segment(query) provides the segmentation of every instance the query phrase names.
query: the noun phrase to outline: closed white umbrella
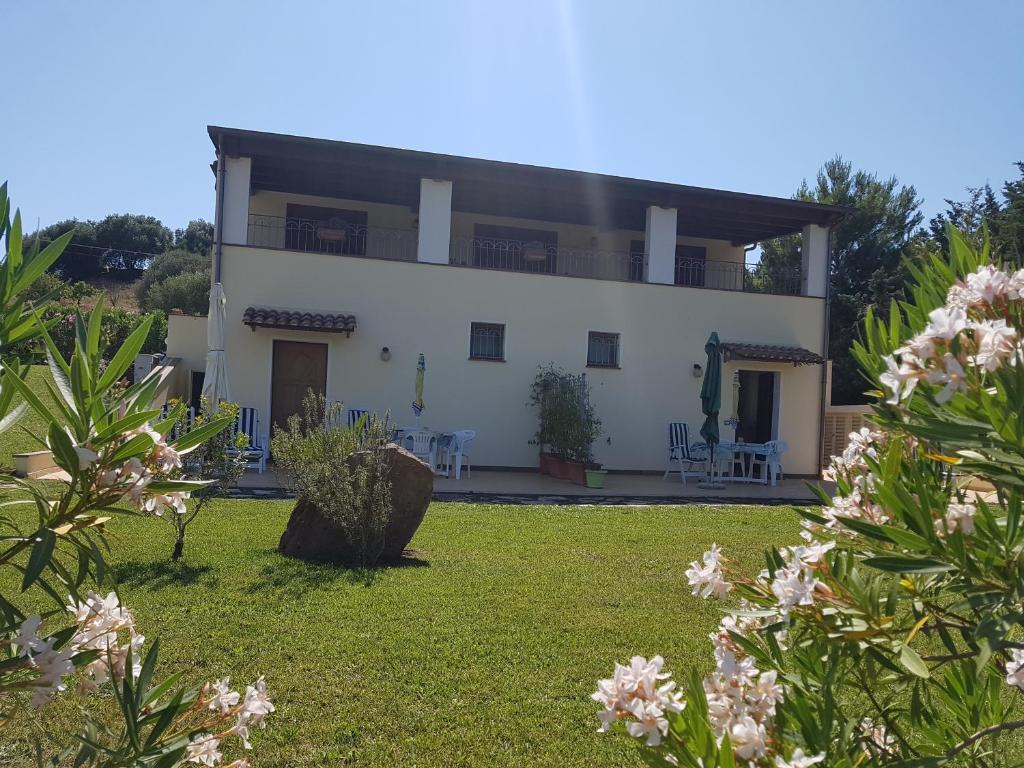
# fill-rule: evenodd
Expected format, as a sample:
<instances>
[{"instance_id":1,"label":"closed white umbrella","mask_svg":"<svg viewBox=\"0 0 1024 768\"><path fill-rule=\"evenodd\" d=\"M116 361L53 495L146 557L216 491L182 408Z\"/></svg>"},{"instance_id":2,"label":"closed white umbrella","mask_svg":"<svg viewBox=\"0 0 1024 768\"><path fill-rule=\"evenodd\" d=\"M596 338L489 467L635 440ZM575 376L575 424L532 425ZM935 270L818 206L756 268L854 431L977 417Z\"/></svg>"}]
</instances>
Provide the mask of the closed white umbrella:
<instances>
[{"instance_id":1,"label":"closed white umbrella","mask_svg":"<svg viewBox=\"0 0 1024 768\"><path fill-rule=\"evenodd\" d=\"M211 287L208 317L208 350L206 360L206 368L202 393L207 399L214 412L218 409L220 401L231 401L230 391L228 381L225 347L226 299L222 284L218 282Z\"/></svg>"}]
</instances>

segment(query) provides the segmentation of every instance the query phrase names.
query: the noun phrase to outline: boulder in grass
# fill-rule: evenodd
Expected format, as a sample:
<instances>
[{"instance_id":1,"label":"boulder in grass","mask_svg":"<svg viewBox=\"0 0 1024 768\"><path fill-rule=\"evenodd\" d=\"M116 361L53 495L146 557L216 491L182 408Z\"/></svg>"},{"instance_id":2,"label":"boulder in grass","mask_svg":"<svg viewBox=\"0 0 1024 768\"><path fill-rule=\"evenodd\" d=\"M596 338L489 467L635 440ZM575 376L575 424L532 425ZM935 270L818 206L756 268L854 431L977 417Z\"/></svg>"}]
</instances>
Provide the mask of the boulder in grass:
<instances>
[{"instance_id":1,"label":"boulder in grass","mask_svg":"<svg viewBox=\"0 0 1024 768\"><path fill-rule=\"evenodd\" d=\"M391 516L386 530L384 545L379 562L393 562L399 560L423 519L431 499L433 487L433 473L428 465L404 449L394 444L388 444L383 450L387 452L388 476L391 488ZM314 504L299 498L279 543L279 550L282 554L304 560L350 564L361 562L360 554L344 537L335 525L321 514ZM353 466L365 460L367 453L355 453L348 460Z\"/></svg>"}]
</instances>

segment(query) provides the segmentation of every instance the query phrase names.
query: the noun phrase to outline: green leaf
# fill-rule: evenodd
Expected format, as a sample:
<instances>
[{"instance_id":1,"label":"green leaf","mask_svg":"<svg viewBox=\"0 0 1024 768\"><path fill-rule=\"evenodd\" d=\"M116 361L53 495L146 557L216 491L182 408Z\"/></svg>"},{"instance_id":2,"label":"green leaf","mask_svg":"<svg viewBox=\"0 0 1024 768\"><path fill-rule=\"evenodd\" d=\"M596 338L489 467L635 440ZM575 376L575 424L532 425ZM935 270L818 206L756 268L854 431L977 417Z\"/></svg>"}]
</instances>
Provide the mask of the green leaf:
<instances>
[{"instance_id":1,"label":"green leaf","mask_svg":"<svg viewBox=\"0 0 1024 768\"><path fill-rule=\"evenodd\" d=\"M232 424L235 420L230 417L220 417L193 429L174 442L171 446L178 452L183 454L193 450L200 445Z\"/></svg>"},{"instance_id":2,"label":"green leaf","mask_svg":"<svg viewBox=\"0 0 1024 768\"><path fill-rule=\"evenodd\" d=\"M32 584L36 582L42 572L51 560L56 542L56 534L48 528L42 528L37 535L37 540L32 549L24 574L21 587L22 592L26 591Z\"/></svg>"},{"instance_id":3,"label":"green leaf","mask_svg":"<svg viewBox=\"0 0 1024 768\"><path fill-rule=\"evenodd\" d=\"M136 329L131 333L111 360L97 384L98 393L103 394L121 377L132 363L144 344L153 321L152 316L146 316Z\"/></svg>"},{"instance_id":4,"label":"green leaf","mask_svg":"<svg viewBox=\"0 0 1024 768\"><path fill-rule=\"evenodd\" d=\"M59 258L74 235L73 230L60 236L52 242L29 262L23 266L12 287L11 291L12 295L18 295L31 285Z\"/></svg>"},{"instance_id":5,"label":"green leaf","mask_svg":"<svg viewBox=\"0 0 1024 768\"><path fill-rule=\"evenodd\" d=\"M918 558L906 557L891 555L893 556L879 556L864 559L864 564L879 570L900 573L938 573L957 570L956 566L931 558Z\"/></svg>"},{"instance_id":6,"label":"green leaf","mask_svg":"<svg viewBox=\"0 0 1024 768\"><path fill-rule=\"evenodd\" d=\"M78 473L80 464L78 455L71 440L61 427L56 423L50 422L47 433L47 443L57 463L70 474Z\"/></svg>"},{"instance_id":7,"label":"green leaf","mask_svg":"<svg viewBox=\"0 0 1024 768\"><path fill-rule=\"evenodd\" d=\"M930 677L930 672L927 666L918 653L906 644L902 644L900 650L899 659L901 664L909 671L913 674L922 678L926 678Z\"/></svg>"}]
</instances>

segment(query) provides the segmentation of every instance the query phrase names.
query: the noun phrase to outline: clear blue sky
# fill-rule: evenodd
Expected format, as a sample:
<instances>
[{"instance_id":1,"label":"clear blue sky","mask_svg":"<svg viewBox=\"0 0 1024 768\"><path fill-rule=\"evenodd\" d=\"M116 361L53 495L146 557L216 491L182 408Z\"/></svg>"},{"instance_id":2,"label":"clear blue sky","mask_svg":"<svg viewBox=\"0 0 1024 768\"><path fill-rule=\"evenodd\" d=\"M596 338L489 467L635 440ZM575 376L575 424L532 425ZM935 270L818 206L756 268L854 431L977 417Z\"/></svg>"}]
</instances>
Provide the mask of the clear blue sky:
<instances>
[{"instance_id":1,"label":"clear blue sky","mask_svg":"<svg viewBox=\"0 0 1024 768\"><path fill-rule=\"evenodd\" d=\"M786 196L837 152L861 167L916 185L929 215L941 210L944 197L962 197L966 185L1001 184L1024 157L1024 2L724 2L560 0L368 2L37 2L7 3L2 11L7 96L0 123L0 179L8 178L15 201L31 225L67 217L98 218L110 212L152 213L172 227L213 214L212 150L204 126L214 124L396 146Z\"/></svg>"}]
</instances>

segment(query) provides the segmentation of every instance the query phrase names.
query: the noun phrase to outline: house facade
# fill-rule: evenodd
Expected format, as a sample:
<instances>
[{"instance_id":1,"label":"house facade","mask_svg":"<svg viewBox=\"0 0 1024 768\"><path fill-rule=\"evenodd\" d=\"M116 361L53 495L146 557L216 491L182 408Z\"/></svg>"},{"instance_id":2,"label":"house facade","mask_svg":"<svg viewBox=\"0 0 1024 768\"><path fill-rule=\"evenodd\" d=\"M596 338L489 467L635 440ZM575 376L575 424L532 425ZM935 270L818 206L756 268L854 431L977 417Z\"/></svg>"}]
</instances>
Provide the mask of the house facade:
<instances>
[{"instance_id":1,"label":"house facade","mask_svg":"<svg viewBox=\"0 0 1024 768\"><path fill-rule=\"evenodd\" d=\"M426 357L423 426L444 430L475 429L473 465L516 468L537 466L536 415L526 402L537 367L552 362L572 372L585 371L604 431L595 446L596 459L612 470L660 470L665 466L668 421L687 421L694 436L702 420L699 397L705 342L714 330L725 344L721 421L738 415L737 436L752 441L783 439L790 445L784 463L787 474L817 474L822 423L829 230L845 213L840 209L804 202L578 172L210 126L217 184L216 240L212 271L227 295L226 352L232 399L259 410L265 429L293 413L309 387L351 407L391 416L400 427L411 423L417 356ZM788 234L802 237L800 269L771 276L745 263L750 246ZM172 329L167 353L191 359L185 349L200 342ZM722 425L723 438L733 437L733 427Z\"/></svg>"}]
</instances>

